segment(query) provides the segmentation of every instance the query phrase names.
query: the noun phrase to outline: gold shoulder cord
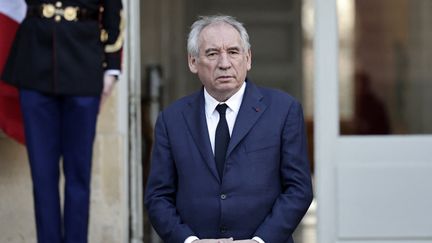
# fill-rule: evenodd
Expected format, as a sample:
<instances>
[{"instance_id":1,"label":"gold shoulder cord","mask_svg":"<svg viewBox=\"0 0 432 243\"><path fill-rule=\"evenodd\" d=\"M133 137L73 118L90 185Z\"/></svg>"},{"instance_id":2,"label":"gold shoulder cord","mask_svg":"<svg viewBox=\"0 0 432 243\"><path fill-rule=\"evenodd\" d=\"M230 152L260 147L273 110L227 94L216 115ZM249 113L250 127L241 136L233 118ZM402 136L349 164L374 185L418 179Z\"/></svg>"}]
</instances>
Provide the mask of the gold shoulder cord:
<instances>
[{"instance_id":1,"label":"gold shoulder cord","mask_svg":"<svg viewBox=\"0 0 432 243\"><path fill-rule=\"evenodd\" d=\"M113 44L107 45L105 47L105 52L107 53L111 53L116 52L120 50L123 44L123 38L125 23L123 14L123 10L121 10L120 13L120 17L119 34L117 39Z\"/></svg>"}]
</instances>

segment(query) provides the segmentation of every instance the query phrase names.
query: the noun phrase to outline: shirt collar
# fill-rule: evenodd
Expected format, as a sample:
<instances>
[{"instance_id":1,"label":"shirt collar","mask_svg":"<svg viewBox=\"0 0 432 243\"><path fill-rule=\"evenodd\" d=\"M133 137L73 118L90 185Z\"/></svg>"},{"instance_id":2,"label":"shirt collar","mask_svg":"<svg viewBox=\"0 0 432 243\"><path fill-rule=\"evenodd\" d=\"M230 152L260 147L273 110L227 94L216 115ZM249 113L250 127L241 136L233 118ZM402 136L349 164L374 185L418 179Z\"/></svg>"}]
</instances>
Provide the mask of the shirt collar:
<instances>
[{"instance_id":1,"label":"shirt collar","mask_svg":"<svg viewBox=\"0 0 432 243\"><path fill-rule=\"evenodd\" d=\"M208 116L210 116L215 110L216 106L222 103L223 103L227 104L228 108L236 113L239 111L241 104L245 91L246 86L246 82L244 82L239 90L225 102L220 102L218 101L210 95L204 87L205 108L206 114Z\"/></svg>"}]
</instances>

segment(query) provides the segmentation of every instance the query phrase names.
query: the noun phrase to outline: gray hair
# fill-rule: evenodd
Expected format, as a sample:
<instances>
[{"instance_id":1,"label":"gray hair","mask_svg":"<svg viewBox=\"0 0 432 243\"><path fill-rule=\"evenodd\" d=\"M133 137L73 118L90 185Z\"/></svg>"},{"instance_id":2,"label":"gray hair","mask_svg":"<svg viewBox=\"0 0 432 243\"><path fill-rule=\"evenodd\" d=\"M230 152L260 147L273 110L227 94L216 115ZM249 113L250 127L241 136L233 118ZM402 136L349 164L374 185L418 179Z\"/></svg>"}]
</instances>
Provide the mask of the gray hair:
<instances>
[{"instance_id":1,"label":"gray hair","mask_svg":"<svg viewBox=\"0 0 432 243\"><path fill-rule=\"evenodd\" d=\"M200 16L199 19L194 22L191 27L191 30L188 36L187 45L187 50L189 54L195 57L199 57L199 45L198 41L201 31L206 27L214 24L225 23L230 25L236 29L239 33L244 51L248 51L250 48L249 36L245 28L241 22L237 21L234 17L230 16L220 15L215 15L213 16Z\"/></svg>"}]
</instances>

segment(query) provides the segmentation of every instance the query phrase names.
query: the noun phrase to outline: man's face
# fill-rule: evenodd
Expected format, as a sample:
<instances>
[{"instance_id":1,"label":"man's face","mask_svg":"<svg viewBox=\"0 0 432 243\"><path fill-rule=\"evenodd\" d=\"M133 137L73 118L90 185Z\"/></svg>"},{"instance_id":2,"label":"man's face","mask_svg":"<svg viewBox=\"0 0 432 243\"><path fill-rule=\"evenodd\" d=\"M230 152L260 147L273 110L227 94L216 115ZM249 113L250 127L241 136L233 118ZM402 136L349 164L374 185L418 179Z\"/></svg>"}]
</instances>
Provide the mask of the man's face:
<instances>
[{"instance_id":1,"label":"man's face","mask_svg":"<svg viewBox=\"0 0 432 243\"><path fill-rule=\"evenodd\" d=\"M191 72L196 73L208 92L219 101L225 101L240 89L246 77L247 72L251 67L251 51L244 51L239 32L229 24L221 23L205 27L201 32L198 39L199 49L199 54L197 58L189 54L188 61Z\"/></svg>"}]
</instances>

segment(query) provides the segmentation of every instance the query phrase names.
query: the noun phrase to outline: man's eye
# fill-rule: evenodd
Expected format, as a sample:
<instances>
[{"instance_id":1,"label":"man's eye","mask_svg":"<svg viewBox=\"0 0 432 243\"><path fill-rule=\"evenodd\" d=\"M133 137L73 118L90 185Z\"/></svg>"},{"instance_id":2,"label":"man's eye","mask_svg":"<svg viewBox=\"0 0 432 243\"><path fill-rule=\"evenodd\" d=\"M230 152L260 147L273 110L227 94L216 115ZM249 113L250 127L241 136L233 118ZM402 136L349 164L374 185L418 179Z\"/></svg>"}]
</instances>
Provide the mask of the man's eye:
<instances>
[{"instance_id":1,"label":"man's eye","mask_svg":"<svg viewBox=\"0 0 432 243\"><path fill-rule=\"evenodd\" d=\"M230 51L229 54L231 55L235 55L239 54L239 51Z\"/></svg>"}]
</instances>

